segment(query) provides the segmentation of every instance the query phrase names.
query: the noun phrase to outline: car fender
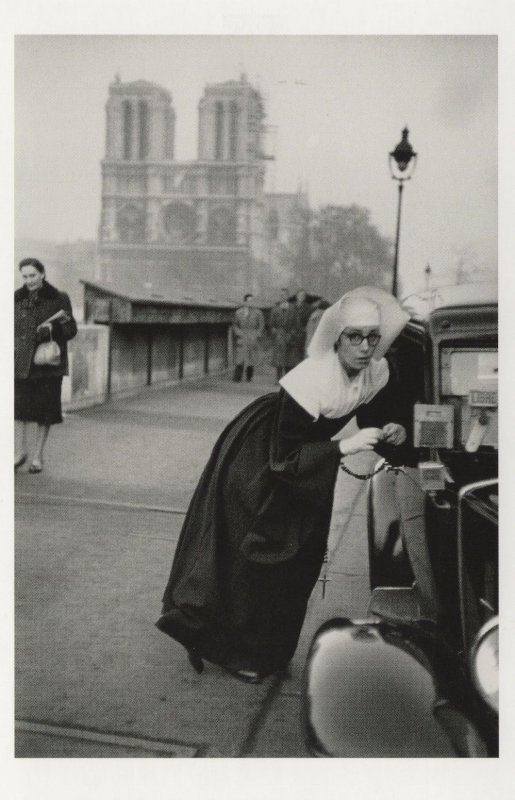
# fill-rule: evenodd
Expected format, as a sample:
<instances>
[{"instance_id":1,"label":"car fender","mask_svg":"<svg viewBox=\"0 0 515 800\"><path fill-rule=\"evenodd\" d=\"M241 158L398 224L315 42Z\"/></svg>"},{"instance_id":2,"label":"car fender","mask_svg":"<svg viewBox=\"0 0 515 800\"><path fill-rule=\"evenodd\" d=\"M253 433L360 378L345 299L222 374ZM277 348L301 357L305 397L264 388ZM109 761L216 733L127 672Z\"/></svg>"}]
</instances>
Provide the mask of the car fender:
<instances>
[{"instance_id":1,"label":"car fender","mask_svg":"<svg viewBox=\"0 0 515 800\"><path fill-rule=\"evenodd\" d=\"M450 652L431 632L412 626L395 625L385 622L354 622L341 618L326 622L317 632L310 648L303 680L302 713L306 744L311 754L320 757L484 757L488 755L487 745L468 712L469 699L459 666Z\"/></svg>"}]
</instances>

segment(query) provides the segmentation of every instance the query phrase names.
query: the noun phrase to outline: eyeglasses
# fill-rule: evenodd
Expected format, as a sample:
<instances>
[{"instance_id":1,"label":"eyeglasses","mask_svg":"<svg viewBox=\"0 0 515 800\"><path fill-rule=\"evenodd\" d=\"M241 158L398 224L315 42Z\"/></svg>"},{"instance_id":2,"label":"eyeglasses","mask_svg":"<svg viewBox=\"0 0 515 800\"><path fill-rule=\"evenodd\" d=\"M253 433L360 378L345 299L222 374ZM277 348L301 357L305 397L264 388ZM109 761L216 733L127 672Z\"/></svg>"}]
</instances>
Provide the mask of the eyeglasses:
<instances>
[{"instance_id":1,"label":"eyeglasses","mask_svg":"<svg viewBox=\"0 0 515 800\"><path fill-rule=\"evenodd\" d=\"M370 333L367 335L363 335L359 332L355 331L348 333L344 330L341 334L346 336L352 346L360 346L365 339L369 347L375 347L381 339L381 335L375 332Z\"/></svg>"}]
</instances>

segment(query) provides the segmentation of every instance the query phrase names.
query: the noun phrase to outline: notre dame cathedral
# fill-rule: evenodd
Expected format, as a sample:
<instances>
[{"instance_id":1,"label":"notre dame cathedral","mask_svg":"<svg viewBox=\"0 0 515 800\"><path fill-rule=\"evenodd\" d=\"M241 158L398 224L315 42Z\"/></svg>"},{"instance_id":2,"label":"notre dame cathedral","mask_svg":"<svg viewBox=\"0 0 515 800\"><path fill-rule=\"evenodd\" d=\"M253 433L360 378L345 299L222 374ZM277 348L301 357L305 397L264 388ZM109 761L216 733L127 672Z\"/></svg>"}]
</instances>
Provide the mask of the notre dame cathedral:
<instances>
[{"instance_id":1,"label":"notre dame cathedral","mask_svg":"<svg viewBox=\"0 0 515 800\"><path fill-rule=\"evenodd\" d=\"M117 76L110 86L106 109L106 151L102 166L102 206L99 233L99 281L118 288L144 286L150 290L183 291L239 299L246 290L270 298L283 284L295 289L306 281L298 270L309 213L305 194L264 194L267 154L263 152L265 110L261 95L242 74L240 80L207 85L198 106L198 160L180 163L173 158L176 118L171 95L165 88L143 80L125 83Z\"/></svg>"}]
</instances>

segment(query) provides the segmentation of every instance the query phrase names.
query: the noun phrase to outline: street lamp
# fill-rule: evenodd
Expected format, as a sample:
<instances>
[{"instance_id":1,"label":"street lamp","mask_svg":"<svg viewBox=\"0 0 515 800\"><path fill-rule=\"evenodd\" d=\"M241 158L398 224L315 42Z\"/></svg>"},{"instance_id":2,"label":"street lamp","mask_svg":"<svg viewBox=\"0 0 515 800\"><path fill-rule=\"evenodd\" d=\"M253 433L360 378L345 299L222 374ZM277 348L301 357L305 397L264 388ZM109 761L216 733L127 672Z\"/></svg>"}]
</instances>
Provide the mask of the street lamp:
<instances>
[{"instance_id":1,"label":"street lamp","mask_svg":"<svg viewBox=\"0 0 515 800\"><path fill-rule=\"evenodd\" d=\"M426 279L426 286L425 288L428 293L430 291L431 283L431 278L432 270L430 265L429 262L426 266L424 271Z\"/></svg>"},{"instance_id":2,"label":"street lamp","mask_svg":"<svg viewBox=\"0 0 515 800\"><path fill-rule=\"evenodd\" d=\"M398 285L398 259L400 227L402 194L404 182L411 179L415 169L417 156L408 139L409 130L406 126L402 132L402 138L393 151L389 153L389 163L392 179L398 180L399 188L396 237L393 272L392 293L397 298Z\"/></svg>"}]
</instances>

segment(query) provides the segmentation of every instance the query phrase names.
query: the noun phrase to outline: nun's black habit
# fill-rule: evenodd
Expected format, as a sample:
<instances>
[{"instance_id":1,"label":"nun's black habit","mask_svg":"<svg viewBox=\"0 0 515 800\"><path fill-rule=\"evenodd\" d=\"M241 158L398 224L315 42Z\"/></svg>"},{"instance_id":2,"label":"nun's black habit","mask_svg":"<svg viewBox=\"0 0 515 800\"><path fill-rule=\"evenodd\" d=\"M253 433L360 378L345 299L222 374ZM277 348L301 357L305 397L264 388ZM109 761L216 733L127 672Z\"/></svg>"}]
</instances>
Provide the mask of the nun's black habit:
<instances>
[{"instance_id":1,"label":"nun's black habit","mask_svg":"<svg viewBox=\"0 0 515 800\"><path fill-rule=\"evenodd\" d=\"M330 440L355 415L359 426L381 426L396 419L392 411L388 388L381 390L389 376L384 358L381 362L382 379L372 393L368 384L369 403L355 406L351 412L339 417L309 414L285 389L261 397L243 410L224 430L215 445L190 504L180 536L157 627L201 657L231 670L251 670L264 675L284 669L294 654L305 615L307 602L319 575L327 543L336 475L341 455L337 441Z\"/></svg>"}]
</instances>

